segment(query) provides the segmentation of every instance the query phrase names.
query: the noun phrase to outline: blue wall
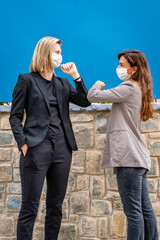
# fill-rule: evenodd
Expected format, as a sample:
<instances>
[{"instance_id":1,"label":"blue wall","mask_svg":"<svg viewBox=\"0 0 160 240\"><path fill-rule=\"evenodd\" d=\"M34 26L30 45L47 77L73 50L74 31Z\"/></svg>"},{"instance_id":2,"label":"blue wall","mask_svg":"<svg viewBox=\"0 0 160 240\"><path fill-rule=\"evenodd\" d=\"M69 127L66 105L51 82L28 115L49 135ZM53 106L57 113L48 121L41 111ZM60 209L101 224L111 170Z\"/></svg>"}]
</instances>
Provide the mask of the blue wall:
<instances>
[{"instance_id":1,"label":"blue wall","mask_svg":"<svg viewBox=\"0 0 160 240\"><path fill-rule=\"evenodd\" d=\"M12 92L19 74L28 72L34 48L39 39L45 36L54 36L62 40L62 45L63 63L70 61L74 61L88 88L97 80L105 81L107 89L113 87L121 83L116 74L115 70L118 64L117 54L121 51L128 48L137 49L145 53L150 66L153 79L154 93L154 98L160 98L160 86L159 82L160 76L159 58L160 52L160 30L159 32L160 20L159 16L160 0L152 1L148 0L135 1L103 0L61 0L57 1L49 0L29 0L25 1L19 0L6 0L0 2L0 20L1 26L0 49L1 82L0 93L0 102L8 101L12 101ZM59 76L67 76L59 69L55 72ZM71 77L68 77L72 84L73 84Z\"/></svg>"}]
</instances>

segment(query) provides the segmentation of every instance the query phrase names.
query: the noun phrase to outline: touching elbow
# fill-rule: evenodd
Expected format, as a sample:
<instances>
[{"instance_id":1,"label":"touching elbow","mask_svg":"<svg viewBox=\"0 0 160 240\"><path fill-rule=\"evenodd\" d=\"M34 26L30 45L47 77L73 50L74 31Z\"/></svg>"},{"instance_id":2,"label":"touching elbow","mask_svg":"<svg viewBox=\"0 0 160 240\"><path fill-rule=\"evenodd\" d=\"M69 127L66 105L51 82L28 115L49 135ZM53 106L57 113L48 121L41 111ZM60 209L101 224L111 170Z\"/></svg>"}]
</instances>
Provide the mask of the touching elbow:
<instances>
[{"instance_id":1,"label":"touching elbow","mask_svg":"<svg viewBox=\"0 0 160 240\"><path fill-rule=\"evenodd\" d=\"M91 104L88 100L85 107L87 107L91 105Z\"/></svg>"},{"instance_id":2,"label":"touching elbow","mask_svg":"<svg viewBox=\"0 0 160 240\"><path fill-rule=\"evenodd\" d=\"M94 103L95 102L95 98L93 96L89 95L87 95L87 98L90 103Z\"/></svg>"},{"instance_id":3,"label":"touching elbow","mask_svg":"<svg viewBox=\"0 0 160 240\"><path fill-rule=\"evenodd\" d=\"M88 100L91 104L92 100L92 97L90 93L91 92L88 92L87 97Z\"/></svg>"},{"instance_id":4,"label":"touching elbow","mask_svg":"<svg viewBox=\"0 0 160 240\"><path fill-rule=\"evenodd\" d=\"M86 101L85 102L81 102L80 106L83 107L87 107L91 105L91 104L86 98Z\"/></svg>"}]
</instances>

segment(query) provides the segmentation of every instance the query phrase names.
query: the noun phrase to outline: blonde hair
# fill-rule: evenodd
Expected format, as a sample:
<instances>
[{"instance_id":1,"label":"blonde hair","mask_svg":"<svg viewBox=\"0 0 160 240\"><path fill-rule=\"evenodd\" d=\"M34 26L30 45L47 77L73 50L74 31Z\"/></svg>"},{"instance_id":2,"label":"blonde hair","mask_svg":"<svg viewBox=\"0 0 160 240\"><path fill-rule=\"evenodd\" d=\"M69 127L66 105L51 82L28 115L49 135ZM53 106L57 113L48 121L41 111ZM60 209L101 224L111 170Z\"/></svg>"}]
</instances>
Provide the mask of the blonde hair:
<instances>
[{"instance_id":1,"label":"blonde hair","mask_svg":"<svg viewBox=\"0 0 160 240\"><path fill-rule=\"evenodd\" d=\"M61 40L58 39L53 37L45 37L41 39L40 39L37 44L34 51L32 59L30 66L30 72L40 72L49 71L53 70L53 66L52 57L53 50L56 44L59 43L61 46Z\"/></svg>"}]
</instances>

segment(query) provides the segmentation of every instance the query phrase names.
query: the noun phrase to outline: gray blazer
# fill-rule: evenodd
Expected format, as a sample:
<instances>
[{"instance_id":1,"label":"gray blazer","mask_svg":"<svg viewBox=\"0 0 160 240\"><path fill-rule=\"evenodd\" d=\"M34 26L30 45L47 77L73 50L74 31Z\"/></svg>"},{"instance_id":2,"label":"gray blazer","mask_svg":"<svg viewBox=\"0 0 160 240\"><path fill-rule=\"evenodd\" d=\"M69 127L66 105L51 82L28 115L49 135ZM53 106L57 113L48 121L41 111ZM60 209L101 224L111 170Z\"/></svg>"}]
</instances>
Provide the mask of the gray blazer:
<instances>
[{"instance_id":1,"label":"gray blazer","mask_svg":"<svg viewBox=\"0 0 160 240\"><path fill-rule=\"evenodd\" d=\"M113 103L109 118L107 129L106 143L105 146L102 164L102 168L119 167L142 167L150 170L151 167L150 154L148 149L144 142L140 132L140 118L142 99L142 94L139 85L129 80L122 82L118 87L107 90L101 90L100 83L95 83L91 88L88 93L87 97L89 101L93 103L100 102L111 102Z\"/></svg>"}]
</instances>

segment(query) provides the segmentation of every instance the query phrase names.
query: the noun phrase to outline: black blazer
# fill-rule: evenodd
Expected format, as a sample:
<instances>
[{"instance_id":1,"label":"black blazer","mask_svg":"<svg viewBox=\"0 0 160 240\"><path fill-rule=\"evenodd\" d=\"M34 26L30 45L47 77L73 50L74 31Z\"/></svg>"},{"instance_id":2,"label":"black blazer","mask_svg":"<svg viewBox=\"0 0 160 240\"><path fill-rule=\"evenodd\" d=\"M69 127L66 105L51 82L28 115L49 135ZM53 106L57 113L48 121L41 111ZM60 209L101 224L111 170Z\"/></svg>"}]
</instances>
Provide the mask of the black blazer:
<instances>
[{"instance_id":1,"label":"black blazer","mask_svg":"<svg viewBox=\"0 0 160 240\"><path fill-rule=\"evenodd\" d=\"M48 97L42 78L38 72L34 73L20 74L17 82L13 92L13 98L10 116L10 122L13 133L19 149L26 143L28 147L32 147L36 145L41 142L44 138L47 132L50 121L50 109ZM78 150L74 135L71 123L69 116L69 101L80 106L85 107L89 106L91 104L87 99L87 90L82 80L81 82L76 82L76 88L75 90L66 78L54 77L56 93L60 115L63 125L65 133L69 143L72 150ZM23 128L22 122L24 114L24 109L26 112L26 120Z\"/></svg>"}]
</instances>

